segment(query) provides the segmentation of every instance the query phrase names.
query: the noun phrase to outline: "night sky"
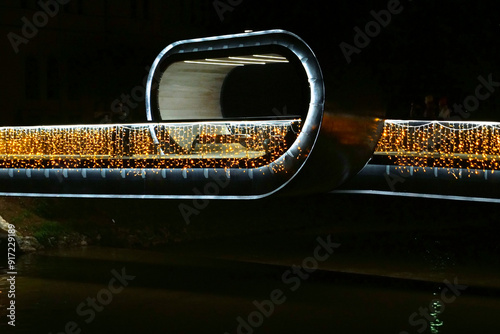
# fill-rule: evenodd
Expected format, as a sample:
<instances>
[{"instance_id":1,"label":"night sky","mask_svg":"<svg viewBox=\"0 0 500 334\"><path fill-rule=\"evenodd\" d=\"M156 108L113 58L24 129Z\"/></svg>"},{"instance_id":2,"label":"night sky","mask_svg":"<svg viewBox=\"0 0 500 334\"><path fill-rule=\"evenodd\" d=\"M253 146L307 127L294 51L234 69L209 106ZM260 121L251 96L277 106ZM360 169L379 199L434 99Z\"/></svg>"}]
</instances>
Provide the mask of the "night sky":
<instances>
[{"instance_id":1,"label":"night sky","mask_svg":"<svg viewBox=\"0 0 500 334\"><path fill-rule=\"evenodd\" d=\"M128 96L131 122L146 121L144 98L129 99L135 88L143 86L149 68L160 51L177 40L269 29L285 29L298 35L314 50L324 74L327 100L340 96L357 101L376 96L386 107L386 118L409 118L410 104L423 104L425 96L447 97L450 107L473 97L481 101L466 119L500 121L500 49L497 45L500 35L499 1L488 0L386 0L382 1L272 0L41 0L0 0L0 103L0 126L98 123L103 114L111 112L116 102ZM123 256L138 278L117 301L114 310L110 308L89 327L124 332L137 328L178 332L207 324L221 333L237 328L236 316L245 316L253 298L266 299L281 277L283 268L254 263L255 258L301 258L316 246L317 232L334 235L343 245L331 261L346 274L352 268L374 268L409 274L419 271L437 281L435 274L465 268L459 278L470 277L472 283L489 279L498 285L498 239L497 208L493 204L376 196L372 197L327 194L316 197L271 198L259 201L214 201L188 226L181 218L180 204L192 201L166 201L79 199L75 201L56 199L46 205L70 222L73 214L81 219L98 215L111 241L116 229L129 236L127 223L142 236L142 231L157 231L140 223L156 224L176 242L177 229L194 240L216 236L244 235L245 239L227 237L228 243L196 243L193 254L173 247L175 262L153 264L146 255ZM303 332L323 326L330 332L356 333L352 328L390 328L383 333L409 329L408 316L432 300L431 283L390 285L402 279L384 281L376 270L376 277L368 288L366 276L319 276L311 288L296 294L268 328L292 334L295 325ZM43 257L39 263L27 261L33 273L25 281L37 288L18 293L25 298L18 320L51 330L62 329L67 319L72 319L83 295L93 296L109 278L109 270L122 260L61 260L56 257L49 263ZM450 331L466 324L483 328L496 326L499 288L480 287L446 310ZM242 266L235 250L247 247L250 261ZM331 170L325 169L312 170L322 182ZM388 172L375 181L386 185ZM210 251L218 262L205 262ZM219 251L234 258L216 257ZM202 260L192 264L191 254ZM50 1L52 14L44 9ZM82 290L82 282L90 284Z\"/></svg>"},{"instance_id":2,"label":"night sky","mask_svg":"<svg viewBox=\"0 0 500 334\"><path fill-rule=\"evenodd\" d=\"M146 68L163 48L175 40L264 29L286 29L302 37L311 47L319 59L326 80L327 97L341 85L355 96L359 84L344 78L360 76L359 81L368 82L387 104L387 118L408 118L411 102L423 104L424 96L448 97L450 107L475 93L479 76L500 81L499 57L500 49L496 45L500 32L497 5L494 1L409 1L272 1L184 0L114 1L73 0L59 9L28 43L19 44L17 54L8 33L23 37L23 16L30 21L41 8L33 1L4 1L1 6L0 27L4 36L0 45L2 58L1 99L5 101L0 120L3 125L19 124L24 125L95 122L98 114L109 110L116 99L142 84L147 72ZM500 94L494 91L468 118L479 120L500 120ZM385 27L374 25L372 36L362 47L355 47L356 27L365 32L366 25L375 20L374 15L390 8L395 9ZM131 121L145 120L143 101L135 101ZM341 42L358 50L350 54L350 64L342 51Z\"/></svg>"}]
</instances>

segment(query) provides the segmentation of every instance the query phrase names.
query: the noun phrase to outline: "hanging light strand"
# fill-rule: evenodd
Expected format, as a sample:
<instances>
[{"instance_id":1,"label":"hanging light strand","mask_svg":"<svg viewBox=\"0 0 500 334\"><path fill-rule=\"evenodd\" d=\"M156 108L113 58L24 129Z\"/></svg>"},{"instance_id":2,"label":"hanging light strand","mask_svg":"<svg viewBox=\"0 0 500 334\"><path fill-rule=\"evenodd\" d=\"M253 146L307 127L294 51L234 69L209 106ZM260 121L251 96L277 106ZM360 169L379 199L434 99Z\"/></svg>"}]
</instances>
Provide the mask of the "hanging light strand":
<instances>
[{"instance_id":1,"label":"hanging light strand","mask_svg":"<svg viewBox=\"0 0 500 334\"><path fill-rule=\"evenodd\" d=\"M102 125L38 127L8 127L0 128L0 168L141 168L253 168L267 165L276 160L286 152L290 136L297 137L300 132L301 119L285 121L239 122L174 123L146 124L120 125Z\"/></svg>"}]
</instances>

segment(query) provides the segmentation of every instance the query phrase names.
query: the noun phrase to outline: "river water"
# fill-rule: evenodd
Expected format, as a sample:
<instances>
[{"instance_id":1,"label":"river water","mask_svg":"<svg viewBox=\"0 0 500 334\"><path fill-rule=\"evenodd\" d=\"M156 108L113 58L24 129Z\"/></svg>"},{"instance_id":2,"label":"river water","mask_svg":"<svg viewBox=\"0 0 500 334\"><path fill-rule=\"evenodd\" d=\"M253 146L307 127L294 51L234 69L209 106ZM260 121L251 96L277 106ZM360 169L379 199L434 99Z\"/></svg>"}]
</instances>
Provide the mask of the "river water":
<instances>
[{"instance_id":1,"label":"river water","mask_svg":"<svg viewBox=\"0 0 500 334\"><path fill-rule=\"evenodd\" d=\"M15 327L7 325L8 275L0 273L0 333L221 333L395 333L497 333L500 327L500 247L497 242L500 231L496 216L497 206L454 202L354 196L327 195L320 197L271 200L263 202L214 202L190 224L188 232L211 236L149 250L91 247L41 252L17 257ZM158 210L151 213L149 220L166 213L169 220L175 219L176 202L167 207L161 202ZM121 209L131 220L140 222L133 212L139 208L148 213L151 208L141 201L134 207ZM320 247L319 238L339 244L331 253Z\"/></svg>"},{"instance_id":2,"label":"river water","mask_svg":"<svg viewBox=\"0 0 500 334\"><path fill-rule=\"evenodd\" d=\"M19 256L15 288L16 296L15 328L6 324L5 306L9 302L5 292L9 289L5 273L0 279L1 333L238 333L497 333L500 301L496 288L460 287L463 278L454 276L453 272L444 272L432 282L407 279L400 280L393 274L379 276L375 272L360 274L358 269L369 267L365 265L356 266L351 259L342 261L342 246L325 263L307 277L297 274L294 281L283 279L283 274L289 270L292 263L300 264L299 258L281 256L278 247L274 256L265 256L248 248L246 253L232 244L239 252L229 251L220 243L197 244L197 250L179 247L153 251L92 247ZM458 283L457 291L447 290L443 277L452 283ZM381 261L377 264L382 272L390 267ZM278 297L272 293L278 289L283 293ZM336 271L331 270L331 263L337 263Z\"/></svg>"}]
</instances>

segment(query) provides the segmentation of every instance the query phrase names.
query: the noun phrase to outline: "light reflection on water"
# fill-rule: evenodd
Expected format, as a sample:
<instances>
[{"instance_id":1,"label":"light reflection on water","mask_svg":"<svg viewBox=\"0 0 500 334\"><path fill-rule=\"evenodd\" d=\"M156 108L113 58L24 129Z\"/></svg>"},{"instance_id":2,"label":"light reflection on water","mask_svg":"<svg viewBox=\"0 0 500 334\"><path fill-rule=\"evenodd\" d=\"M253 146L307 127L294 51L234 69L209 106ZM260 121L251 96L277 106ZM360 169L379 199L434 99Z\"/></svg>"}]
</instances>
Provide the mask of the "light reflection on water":
<instances>
[{"instance_id":1,"label":"light reflection on water","mask_svg":"<svg viewBox=\"0 0 500 334\"><path fill-rule=\"evenodd\" d=\"M449 245L443 244L443 241L439 239L433 239L429 240L422 240L424 247L424 252L423 256L426 262L429 264L429 268L432 273L438 273L449 272L451 268L456 267L456 260L453 253L450 249ZM442 333L444 328L443 314L445 309L445 305L441 300L442 286L438 286L431 295L433 296L428 305L429 313L428 325L424 332L434 334Z\"/></svg>"},{"instance_id":2,"label":"light reflection on water","mask_svg":"<svg viewBox=\"0 0 500 334\"><path fill-rule=\"evenodd\" d=\"M439 316L443 313L444 309L444 305L443 304L440 300L436 299L435 299L431 302L430 317L431 315L432 319L430 322L430 332L433 334L439 334L441 330L444 323L443 321L439 319Z\"/></svg>"}]
</instances>

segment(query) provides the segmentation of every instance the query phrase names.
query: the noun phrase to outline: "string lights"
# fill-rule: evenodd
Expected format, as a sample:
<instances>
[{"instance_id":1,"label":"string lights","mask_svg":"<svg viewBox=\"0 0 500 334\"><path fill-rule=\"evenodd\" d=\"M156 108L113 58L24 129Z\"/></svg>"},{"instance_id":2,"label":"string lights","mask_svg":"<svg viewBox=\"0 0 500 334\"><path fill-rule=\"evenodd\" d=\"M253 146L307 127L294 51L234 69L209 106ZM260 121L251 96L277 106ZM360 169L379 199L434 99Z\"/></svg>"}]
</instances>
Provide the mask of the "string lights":
<instances>
[{"instance_id":1,"label":"string lights","mask_svg":"<svg viewBox=\"0 0 500 334\"><path fill-rule=\"evenodd\" d=\"M451 122L433 121L429 122L415 121L386 121L383 132L375 151L375 155L388 157L395 165L402 166L425 167L436 167L452 169L463 168L470 170L495 170L500 169L499 163L500 159L500 123L484 122Z\"/></svg>"},{"instance_id":2,"label":"string lights","mask_svg":"<svg viewBox=\"0 0 500 334\"><path fill-rule=\"evenodd\" d=\"M160 123L150 124L65 126L23 127L0 127L0 168L256 168L270 164L284 154L300 132L301 119L290 120L247 122Z\"/></svg>"},{"instance_id":3,"label":"string lights","mask_svg":"<svg viewBox=\"0 0 500 334\"><path fill-rule=\"evenodd\" d=\"M292 120L211 122L98 125L23 127L0 127L0 168L212 168L256 168L268 165L282 156L296 139L301 129L301 119ZM388 157L396 166L409 167L436 167L453 169L460 168L471 170L500 170L500 123L481 122L401 121L385 121L384 129L375 151L376 156ZM285 170L283 165L274 165L273 172Z\"/></svg>"}]
</instances>

